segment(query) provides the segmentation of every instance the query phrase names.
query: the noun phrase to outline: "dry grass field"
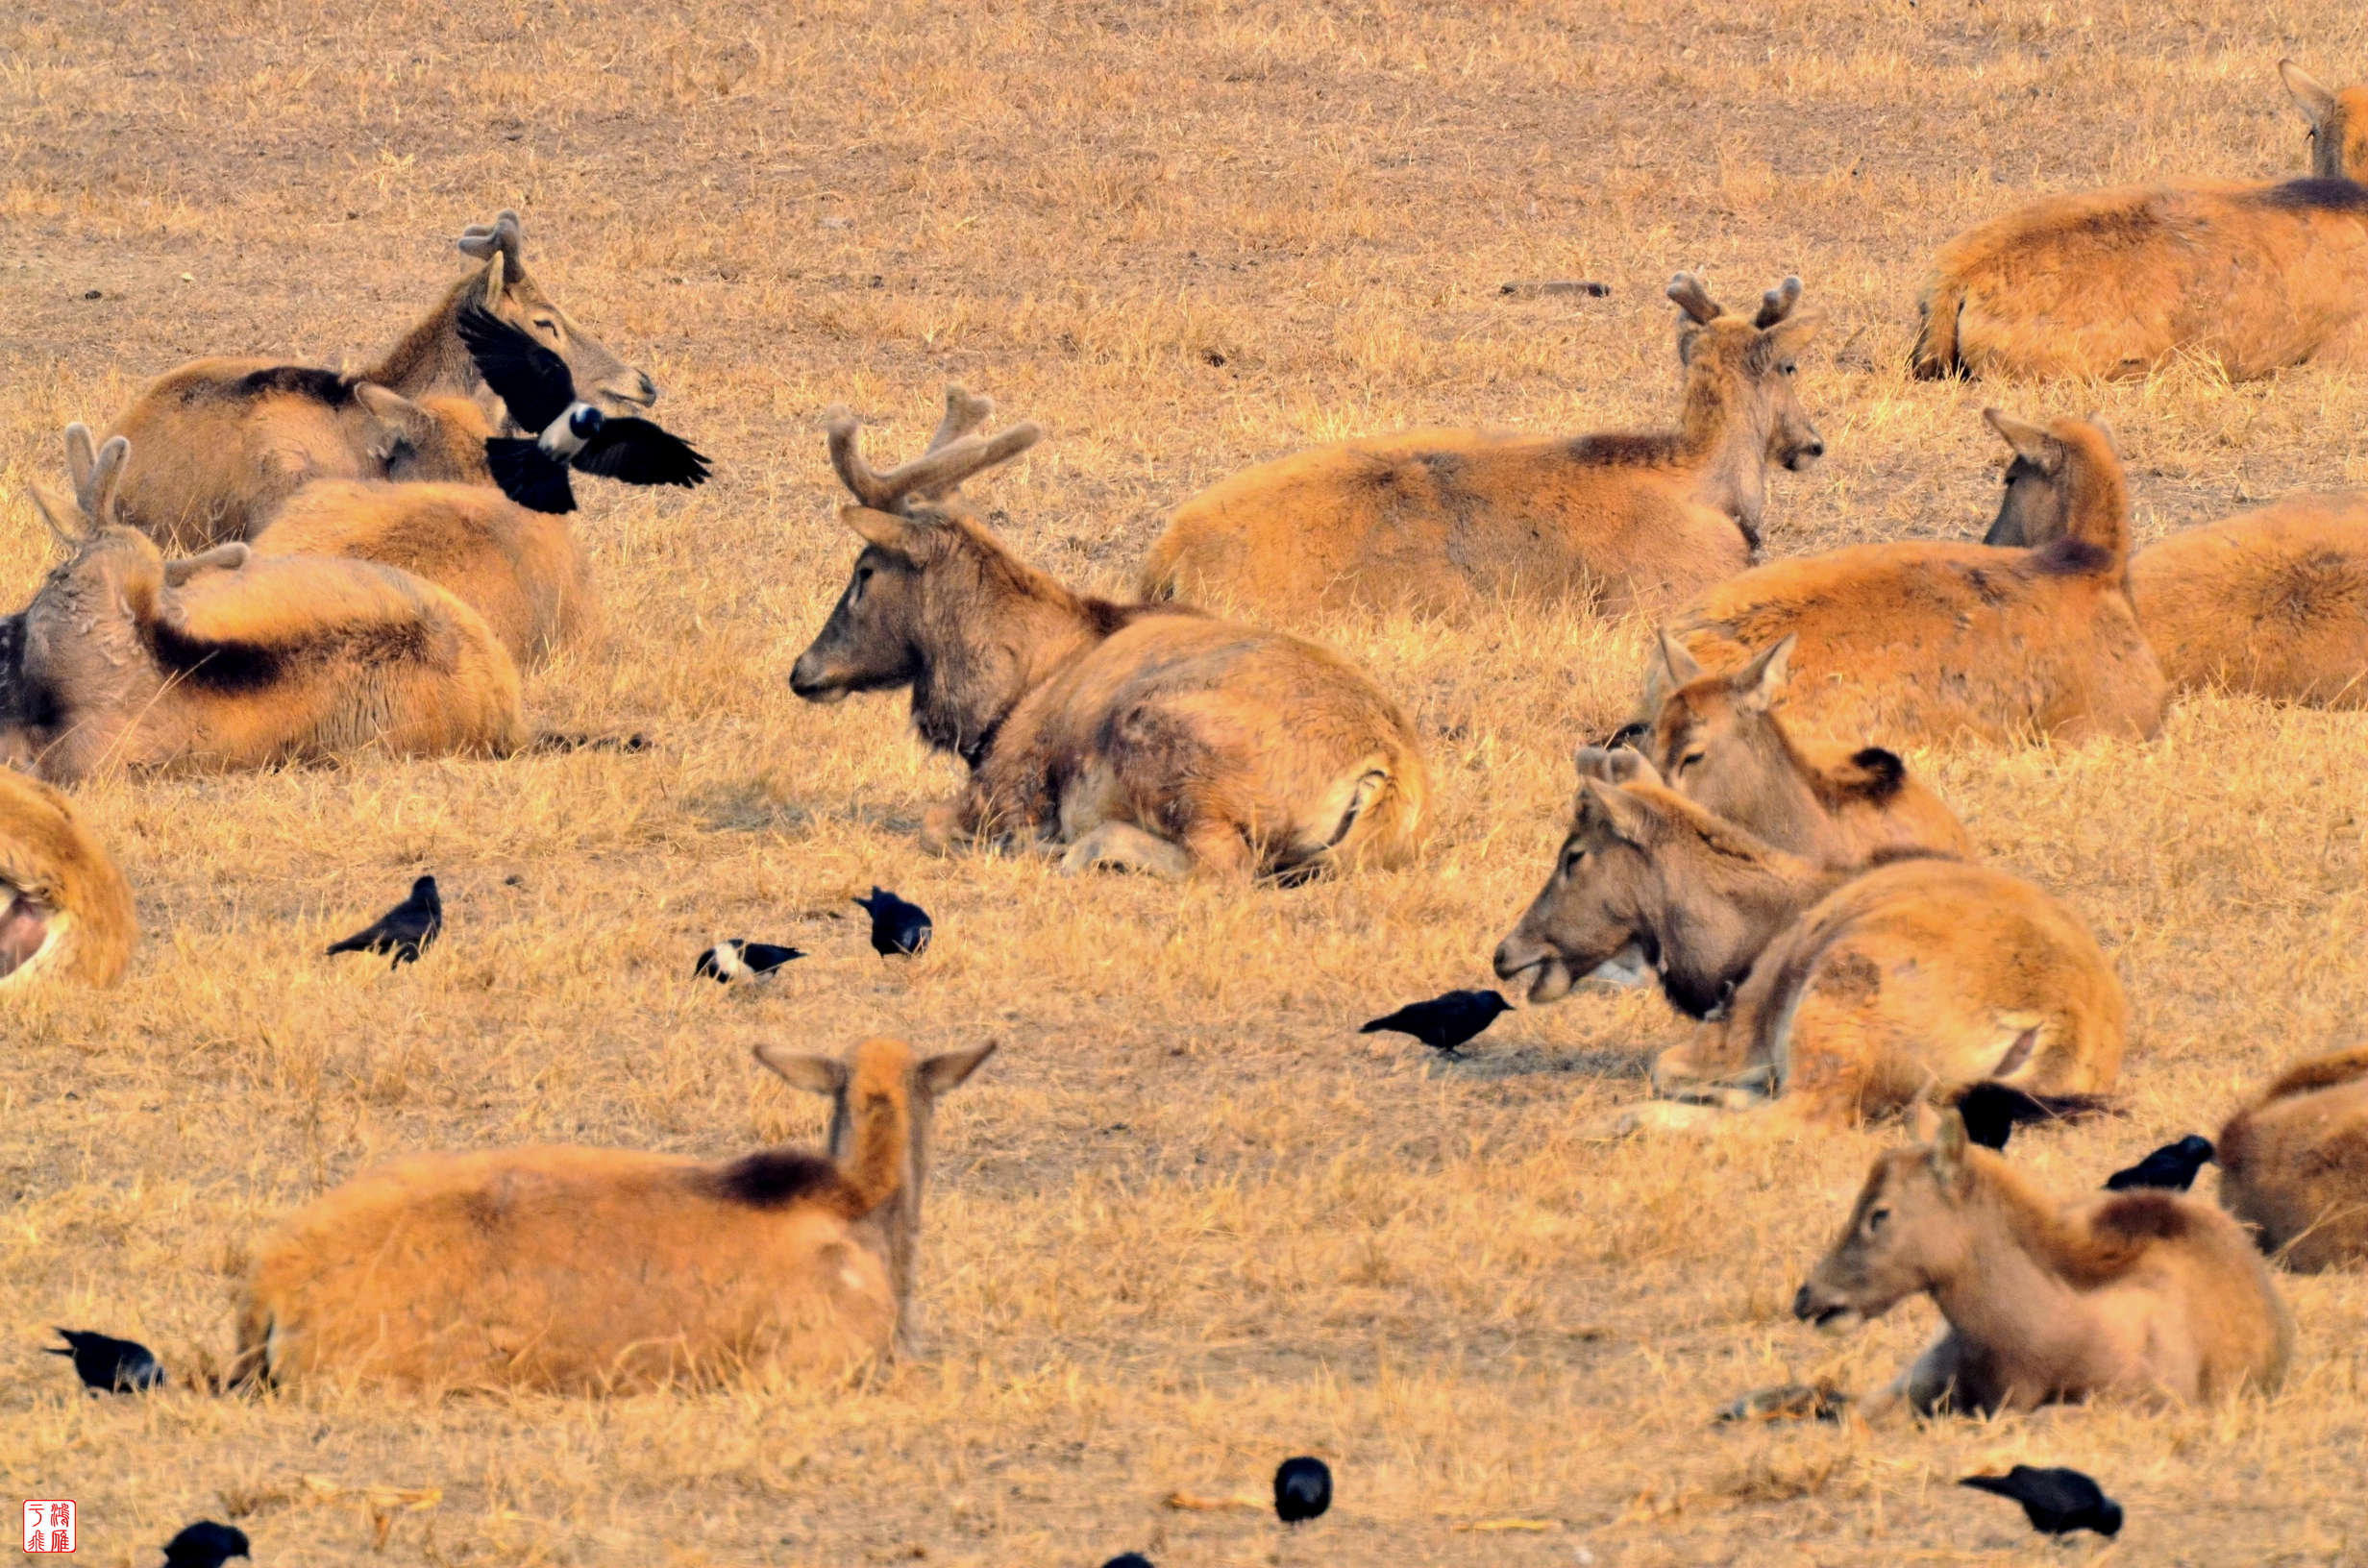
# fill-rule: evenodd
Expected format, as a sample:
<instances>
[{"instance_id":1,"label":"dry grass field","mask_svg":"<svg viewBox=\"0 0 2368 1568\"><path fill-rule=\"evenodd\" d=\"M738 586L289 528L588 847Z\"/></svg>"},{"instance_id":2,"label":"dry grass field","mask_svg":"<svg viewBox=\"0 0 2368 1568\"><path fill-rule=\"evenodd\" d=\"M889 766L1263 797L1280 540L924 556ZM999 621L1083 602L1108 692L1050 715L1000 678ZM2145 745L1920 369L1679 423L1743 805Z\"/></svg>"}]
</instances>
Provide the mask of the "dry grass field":
<instances>
[{"instance_id":1,"label":"dry grass field","mask_svg":"<svg viewBox=\"0 0 2368 1568\"><path fill-rule=\"evenodd\" d=\"M718 459L717 481L686 498L592 486L581 521L615 621L614 646L530 679L538 722L650 730L654 751L91 784L79 794L136 888L146 937L123 990L12 1002L0 1057L0 1493L80 1500L87 1563L142 1566L190 1518L234 1519L262 1562L1085 1565L1141 1548L1165 1568L1216 1564L2368 1563L2368 1278L2284 1279L2302 1335L2286 1389L2209 1412L2101 1408L1899 1431L1714 1428L1720 1401L1792 1375L1881 1380L1931 1333L1928 1303L1836 1342L1792 1322L1788 1300L1892 1126L1813 1140L1589 1138L1678 1027L1657 997L1589 995L1505 1018L1463 1065L1353 1027L1374 1011L1487 976L1488 952L1542 880L1570 799L1569 747L1622 716L1646 631L1517 612L1463 628L1379 619L1304 626L1362 658L1416 717L1436 774L1436 835L1418 867L1293 890L1062 876L1039 861L922 855L919 816L957 776L909 737L900 696L809 709L785 681L851 562L819 416L846 402L888 456L919 448L953 378L1050 433L974 497L1041 564L1115 593L1172 504L1235 468L1315 441L1431 422L1573 430L1656 424L1675 405L1669 273L1694 266L1733 304L1797 271L1831 320L1802 377L1831 455L1770 485L1769 549L1979 533L2004 455L1977 410L2105 411L2129 456L2142 539L2296 488L2368 483L2368 383L2310 371L2235 388L2189 366L2117 387L1913 384L1903 374L1922 260L1951 231L2035 193L2167 173L2273 176L2304 167L2304 130L2273 70L2289 54L2332 83L2368 74L2368 12L2339 1L1847 0L1752 7L816 0L810 4L31 1L0 16L0 600L28 598L50 548L24 486L58 479L66 421L105 422L147 378L202 352L364 361L459 274L451 236L513 206L551 295L665 389L657 413ZM715 1154L820 1134L820 1111L750 1063L763 1040L828 1049L883 1030L937 1050L995 1036L1006 1048L940 1117L923 1264L924 1351L849 1388L746 1385L630 1399L396 1399L362 1389L89 1400L39 1347L53 1323L130 1333L185 1370L227 1351L234 1279L264 1226L370 1163L406 1151L556 1139ZM2360 1040L2368 998L2368 718L2188 698L2155 744L1916 755L1990 856L2069 899L2114 955L2134 1008L2124 1118L2024 1136L2013 1158L2067 1193L2229 1108L2277 1064ZM2014 1459L2091 1470L2129 1508L2119 1542L2051 1547L1956 1476ZM429 869L444 883L447 940L402 973L316 956ZM1256 1492L1286 1453L1325 1455L1340 1480L1332 1514L1288 1538L1263 1511L1171 1511L1164 1494ZM876 880L935 912L936 946L907 968L876 960L847 900ZM733 933L811 948L777 985L729 992L688 977L698 948ZM1609 299L1501 300L1505 279L1597 277Z\"/></svg>"}]
</instances>

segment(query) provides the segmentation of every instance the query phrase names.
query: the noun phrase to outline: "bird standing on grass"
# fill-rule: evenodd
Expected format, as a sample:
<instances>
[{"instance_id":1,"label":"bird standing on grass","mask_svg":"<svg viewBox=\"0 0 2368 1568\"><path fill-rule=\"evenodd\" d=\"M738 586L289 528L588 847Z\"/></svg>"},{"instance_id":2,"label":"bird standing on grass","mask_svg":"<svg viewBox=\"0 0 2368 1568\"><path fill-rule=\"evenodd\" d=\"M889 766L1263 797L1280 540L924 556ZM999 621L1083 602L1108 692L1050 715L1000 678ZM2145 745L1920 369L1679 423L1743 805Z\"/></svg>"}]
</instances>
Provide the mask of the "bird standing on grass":
<instances>
[{"instance_id":1,"label":"bird standing on grass","mask_svg":"<svg viewBox=\"0 0 2368 1568\"><path fill-rule=\"evenodd\" d=\"M694 977L712 977L720 983L767 975L793 960L806 956L803 951L794 947L749 942L742 939L728 939L701 953L695 967Z\"/></svg>"},{"instance_id":2,"label":"bird standing on grass","mask_svg":"<svg viewBox=\"0 0 2368 1568\"><path fill-rule=\"evenodd\" d=\"M1147 1557L1141 1554L1129 1552L1111 1558L1101 1568L1155 1568L1154 1564Z\"/></svg>"},{"instance_id":3,"label":"bird standing on grass","mask_svg":"<svg viewBox=\"0 0 2368 1568\"><path fill-rule=\"evenodd\" d=\"M2188 1191L2202 1166L2214 1159L2214 1145L2199 1135L2189 1135L2175 1142L2157 1148L2134 1165L2112 1173L2105 1184L2106 1188L2115 1191L2145 1188Z\"/></svg>"},{"instance_id":4,"label":"bird standing on grass","mask_svg":"<svg viewBox=\"0 0 2368 1568\"><path fill-rule=\"evenodd\" d=\"M2107 1537L2116 1534L2123 1522L2123 1511L2089 1477L2066 1467L2039 1468L2017 1464L2004 1477L1979 1475L1962 1478L1959 1484L2003 1496L2020 1503L2034 1529L2053 1536L2085 1529Z\"/></svg>"},{"instance_id":5,"label":"bird standing on grass","mask_svg":"<svg viewBox=\"0 0 2368 1568\"><path fill-rule=\"evenodd\" d=\"M884 959L890 956L916 956L925 950L933 935L933 924L926 911L875 885L869 897L859 896L851 900L868 911L872 919L870 940L875 951Z\"/></svg>"},{"instance_id":6,"label":"bird standing on grass","mask_svg":"<svg viewBox=\"0 0 2368 1568\"><path fill-rule=\"evenodd\" d=\"M55 1331L67 1342L65 1346L44 1347L48 1354L71 1358L75 1370L86 1387L96 1392L144 1392L163 1384L165 1376L153 1354L143 1344L96 1333L60 1328Z\"/></svg>"},{"instance_id":7,"label":"bird standing on grass","mask_svg":"<svg viewBox=\"0 0 2368 1568\"><path fill-rule=\"evenodd\" d=\"M579 399L564 358L477 304L462 310L455 325L487 384L503 399L519 428L539 432L531 439L495 437L484 442L488 466L502 491L519 504L547 513L570 513L577 507L569 478L570 468L637 485L697 486L709 477L709 462L687 443L648 419L609 415Z\"/></svg>"},{"instance_id":8,"label":"bird standing on grass","mask_svg":"<svg viewBox=\"0 0 2368 1568\"><path fill-rule=\"evenodd\" d=\"M208 1520L193 1524L181 1531L164 1548L164 1568L221 1568L229 1557L250 1558L250 1543L245 1533L237 1528Z\"/></svg>"},{"instance_id":9,"label":"bird standing on grass","mask_svg":"<svg viewBox=\"0 0 2368 1568\"><path fill-rule=\"evenodd\" d=\"M408 896L369 927L331 945L325 952L331 956L351 952L391 955L389 968L416 961L423 950L433 943L442 929L442 908L435 879L432 874L416 878Z\"/></svg>"},{"instance_id":10,"label":"bird standing on grass","mask_svg":"<svg viewBox=\"0 0 2368 1568\"><path fill-rule=\"evenodd\" d=\"M1284 1460L1275 1473L1273 1484L1275 1513L1286 1526L1295 1526L1321 1515L1329 1508L1332 1496L1332 1477L1323 1460L1310 1457L1295 1457Z\"/></svg>"},{"instance_id":11,"label":"bird standing on grass","mask_svg":"<svg viewBox=\"0 0 2368 1568\"><path fill-rule=\"evenodd\" d=\"M1428 1001L1413 1004L1364 1024L1359 1033L1398 1032L1412 1036L1448 1058L1461 1057L1461 1047L1490 1027L1498 1017L1514 1008L1494 990L1452 991Z\"/></svg>"}]
</instances>

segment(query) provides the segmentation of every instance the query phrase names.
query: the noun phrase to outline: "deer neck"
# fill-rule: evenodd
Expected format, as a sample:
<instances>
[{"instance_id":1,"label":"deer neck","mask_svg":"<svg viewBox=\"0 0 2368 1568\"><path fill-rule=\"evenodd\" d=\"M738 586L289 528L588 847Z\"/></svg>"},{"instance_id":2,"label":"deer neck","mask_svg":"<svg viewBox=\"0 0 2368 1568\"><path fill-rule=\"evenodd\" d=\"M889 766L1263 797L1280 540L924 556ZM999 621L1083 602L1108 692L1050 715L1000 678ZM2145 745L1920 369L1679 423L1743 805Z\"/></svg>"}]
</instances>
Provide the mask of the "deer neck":
<instances>
[{"instance_id":1,"label":"deer neck","mask_svg":"<svg viewBox=\"0 0 2368 1568\"><path fill-rule=\"evenodd\" d=\"M974 771L990 756L1005 722L1032 691L1105 639L1111 628L1098 623L1090 602L1016 560L993 561L970 588L931 607L921 674L914 686L913 708L916 725L928 745L957 754Z\"/></svg>"},{"instance_id":2,"label":"deer neck","mask_svg":"<svg viewBox=\"0 0 2368 1568\"><path fill-rule=\"evenodd\" d=\"M1660 974L1665 996L1682 1011L1700 1018L1721 1007L1772 942L1842 877L1795 855L1763 848L1755 854L1714 850L1710 864L1688 866L1661 884L1662 900L1648 918L1660 951Z\"/></svg>"},{"instance_id":3,"label":"deer neck","mask_svg":"<svg viewBox=\"0 0 2368 1568\"><path fill-rule=\"evenodd\" d=\"M1731 388L1706 367L1703 374L1689 380L1678 447L1681 460L1694 472L1693 500L1729 515L1757 551L1764 499L1765 451L1769 433L1764 418L1756 419L1738 405Z\"/></svg>"},{"instance_id":4,"label":"deer neck","mask_svg":"<svg viewBox=\"0 0 2368 1568\"><path fill-rule=\"evenodd\" d=\"M483 278L474 273L450 289L444 299L393 346L378 363L359 373L357 379L387 387L412 400L437 392L474 396L482 383L470 354L458 336L455 323L467 299L483 293Z\"/></svg>"},{"instance_id":5,"label":"deer neck","mask_svg":"<svg viewBox=\"0 0 2368 1568\"><path fill-rule=\"evenodd\" d=\"M2062 1366L2071 1360L2086 1328L2076 1289L2048 1262L2043 1229L2053 1221L2034 1210L2029 1195L2000 1190L1995 1177L1979 1176L1977 1191L1961 1209L1970 1232L1956 1257L1931 1273L1929 1287L1937 1307L1957 1333L1970 1343L1999 1351L2010 1347L2012 1360L2040 1367Z\"/></svg>"}]
</instances>

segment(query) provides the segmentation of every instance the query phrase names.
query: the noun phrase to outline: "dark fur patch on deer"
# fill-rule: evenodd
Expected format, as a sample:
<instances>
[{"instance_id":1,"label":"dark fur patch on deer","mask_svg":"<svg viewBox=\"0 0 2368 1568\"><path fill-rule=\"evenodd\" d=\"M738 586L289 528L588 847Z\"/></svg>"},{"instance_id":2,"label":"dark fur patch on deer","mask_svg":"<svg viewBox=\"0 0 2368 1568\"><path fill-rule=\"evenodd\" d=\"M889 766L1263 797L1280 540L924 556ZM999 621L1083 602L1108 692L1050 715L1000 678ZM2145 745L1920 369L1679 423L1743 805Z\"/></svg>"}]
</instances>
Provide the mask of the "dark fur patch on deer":
<instances>
[{"instance_id":1,"label":"dark fur patch on deer","mask_svg":"<svg viewBox=\"0 0 2368 1568\"><path fill-rule=\"evenodd\" d=\"M2260 193L2257 199L2263 206L2287 210L2341 211L2368 212L2368 186L2350 180L2324 178L2308 178L2281 183Z\"/></svg>"},{"instance_id":2,"label":"dark fur patch on deer","mask_svg":"<svg viewBox=\"0 0 2368 1568\"><path fill-rule=\"evenodd\" d=\"M2093 1227L2101 1233L2134 1241L2144 1239L2177 1240L2190 1234L2191 1220L2173 1194L2157 1190L2133 1190L2102 1205L2094 1216Z\"/></svg>"},{"instance_id":3,"label":"dark fur patch on deer","mask_svg":"<svg viewBox=\"0 0 2368 1568\"><path fill-rule=\"evenodd\" d=\"M291 365L275 367L252 373L230 382L202 388L231 399L255 399L277 394L306 398L331 407L341 407L355 401L355 382L337 373L322 368Z\"/></svg>"},{"instance_id":4,"label":"dark fur patch on deer","mask_svg":"<svg viewBox=\"0 0 2368 1568\"><path fill-rule=\"evenodd\" d=\"M1678 438L1671 434L1614 432L1580 435L1566 443L1566 453L1573 463L1608 467L1642 467L1673 464L1677 458Z\"/></svg>"},{"instance_id":5,"label":"dark fur patch on deer","mask_svg":"<svg viewBox=\"0 0 2368 1568\"><path fill-rule=\"evenodd\" d=\"M721 1200L758 1210L785 1208L810 1197L834 1191L843 1184L839 1170L828 1159L801 1150L766 1150L748 1155L719 1168L699 1172L700 1185Z\"/></svg>"},{"instance_id":6,"label":"dark fur patch on deer","mask_svg":"<svg viewBox=\"0 0 2368 1568\"><path fill-rule=\"evenodd\" d=\"M1852 791L1873 801L1887 800L1898 794L1906 782L1906 769L1903 760L1893 753L1881 747L1866 747L1853 754L1849 761L1862 776L1848 782Z\"/></svg>"},{"instance_id":7,"label":"dark fur patch on deer","mask_svg":"<svg viewBox=\"0 0 2368 1568\"><path fill-rule=\"evenodd\" d=\"M2112 559L2110 552L2091 543L2067 536L2031 552L2032 565L2041 576L2092 576L2101 572Z\"/></svg>"}]
</instances>

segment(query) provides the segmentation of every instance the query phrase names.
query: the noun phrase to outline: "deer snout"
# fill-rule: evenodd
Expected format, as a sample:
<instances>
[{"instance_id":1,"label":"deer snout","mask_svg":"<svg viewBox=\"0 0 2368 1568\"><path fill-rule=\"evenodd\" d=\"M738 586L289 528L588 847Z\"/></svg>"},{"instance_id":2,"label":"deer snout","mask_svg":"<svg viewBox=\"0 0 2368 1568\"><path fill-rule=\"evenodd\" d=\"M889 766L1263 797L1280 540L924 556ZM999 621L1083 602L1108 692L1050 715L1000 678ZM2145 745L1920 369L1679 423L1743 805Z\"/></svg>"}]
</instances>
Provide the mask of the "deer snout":
<instances>
[{"instance_id":1,"label":"deer snout","mask_svg":"<svg viewBox=\"0 0 2368 1568\"><path fill-rule=\"evenodd\" d=\"M848 694L844 686L835 682L826 661L810 649L797 660L790 674L790 683L793 693L804 700L817 703L832 703L844 699Z\"/></svg>"},{"instance_id":2,"label":"deer snout","mask_svg":"<svg viewBox=\"0 0 2368 1568\"><path fill-rule=\"evenodd\" d=\"M1572 982L1568 968L1551 947L1517 931L1501 941L1492 957L1494 972L1501 981L1527 984L1529 1001L1539 1004L1558 1001L1568 993Z\"/></svg>"},{"instance_id":3,"label":"deer snout","mask_svg":"<svg viewBox=\"0 0 2368 1568\"><path fill-rule=\"evenodd\" d=\"M1832 1333L1844 1332L1862 1322L1862 1313L1849 1303L1821 1291L1813 1279L1799 1286L1792 1304L1792 1312L1796 1319L1810 1323L1821 1331Z\"/></svg>"},{"instance_id":4,"label":"deer snout","mask_svg":"<svg viewBox=\"0 0 2368 1568\"><path fill-rule=\"evenodd\" d=\"M1788 455L1786 465L1788 470L1796 473L1806 471L1824 455L1826 449L1821 436L1813 432L1806 440L1796 445Z\"/></svg>"},{"instance_id":5,"label":"deer snout","mask_svg":"<svg viewBox=\"0 0 2368 1568\"><path fill-rule=\"evenodd\" d=\"M617 412L650 407L658 398L658 386L647 373L636 370L628 370L601 383L597 388L598 402L612 405L610 411Z\"/></svg>"}]
</instances>

